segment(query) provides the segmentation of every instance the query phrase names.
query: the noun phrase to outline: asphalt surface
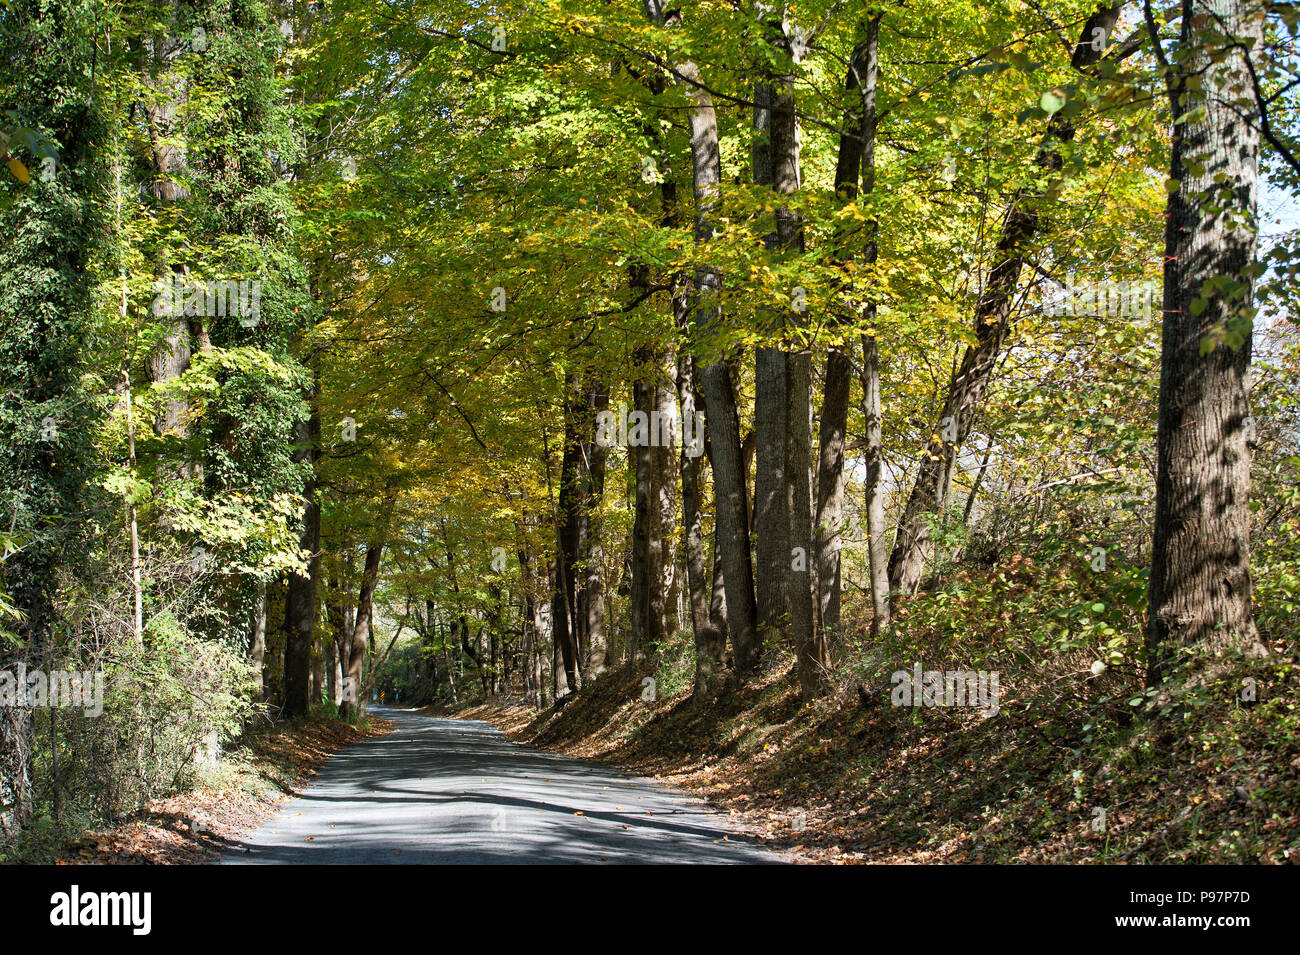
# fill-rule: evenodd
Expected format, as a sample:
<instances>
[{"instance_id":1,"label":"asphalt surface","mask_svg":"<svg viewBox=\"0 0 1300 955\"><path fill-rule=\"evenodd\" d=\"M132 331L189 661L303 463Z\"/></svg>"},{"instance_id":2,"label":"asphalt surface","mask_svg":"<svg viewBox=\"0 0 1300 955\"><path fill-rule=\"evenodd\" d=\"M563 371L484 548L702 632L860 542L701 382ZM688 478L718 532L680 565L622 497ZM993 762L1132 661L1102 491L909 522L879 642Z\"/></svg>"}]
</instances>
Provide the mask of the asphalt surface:
<instances>
[{"instance_id":1,"label":"asphalt surface","mask_svg":"<svg viewBox=\"0 0 1300 955\"><path fill-rule=\"evenodd\" d=\"M646 779L632 777L589 762L533 749L513 742L488 723L434 717L402 709L372 707L370 711L395 723L393 733L346 746L326 762L309 787L263 826L222 854L221 864L549 864L684 863L729 864L779 863L781 858L731 830L727 818L696 799Z\"/></svg>"}]
</instances>

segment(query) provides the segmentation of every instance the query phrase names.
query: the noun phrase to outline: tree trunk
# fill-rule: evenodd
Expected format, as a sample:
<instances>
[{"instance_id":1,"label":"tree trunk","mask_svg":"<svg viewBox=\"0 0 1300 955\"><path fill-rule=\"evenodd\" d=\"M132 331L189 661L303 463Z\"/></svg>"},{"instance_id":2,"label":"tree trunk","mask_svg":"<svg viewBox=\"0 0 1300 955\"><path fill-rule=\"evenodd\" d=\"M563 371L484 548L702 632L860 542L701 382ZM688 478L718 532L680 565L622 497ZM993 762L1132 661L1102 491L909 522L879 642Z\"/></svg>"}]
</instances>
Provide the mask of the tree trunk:
<instances>
[{"instance_id":1,"label":"tree trunk","mask_svg":"<svg viewBox=\"0 0 1300 955\"><path fill-rule=\"evenodd\" d=\"M787 592L791 555L789 535L787 455L788 358L779 345L769 344L755 348L755 393L753 437L755 468L751 523L754 540L754 570L759 641L784 644L789 620ZM775 187L773 128L773 87L769 81L755 83L751 158L755 186ZM763 309L763 332L779 338L784 322L780 310ZM762 239L768 257L775 256L780 242L775 228Z\"/></svg>"},{"instance_id":2,"label":"tree trunk","mask_svg":"<svg viewBox=\"0 0 1300 955\"><path fill-rule=\"evenodd\" d=\"M1174 122L1170 179L1179 183L1167 206L1155 520L1146 637L1150 683L1167 678L1180 650L1195 646L1218 652L1237 648L1255 656L1265 653L1254 626L1249 558L1250 453L1247 443L1249 408L1245 380L1251 356L1253 310L1250 296L1256 259L1259 134L1248 65L1240 44L1262 47L1263 5L1236 0L1184 0L1175 76L1169 86ZM1209 294L1208 283L1233 283ZM1230 42L1238 48L1219 54Z\"/></svg>"},{"instance_id":3,"label":"tree trunk","mask_svg":"<svg viewBox=\"0 0 1300 955\"><path fill-rule=\"evenodd\" d=\"M844 518L844 455L853 368L845 345L831 346L827 359L819 440L817 491L816 533L819 628L829 646L835 642L840 622L841 588L841 542ZM837 197L846 204L858 198L860 176L864 192L870 193L874 186L874 153L876 126L876 93L878 74L878 40L880 15L870 17L865 26L866 38L854 47L844 84L848 96L839 143L834 187ZM846 247L849 235L843 230L836 234L835 262L847 264L852 254ZM874 221L867 226L870 237L863 257L870 263L875 261ZM848 314L836 316L840 324L851 320ZM874 306L868 305L868 318L874 317Z\"/></svg>"},{"instance_id":4,"label":"tree trunk","mask_svg":"<svg viewBox=\"0 0 1300 955\"><path fill-rule=\"evenodd\" d=\"M889 598L890 586L888 568L889 546L885 518L882 482L882 417L879 357L874 330L862 338L863 354L861 375L862 403L865 426L865 478L864 487L869 559L870 588L872 604L872 634L877 635L890 625L891 613Z\"/></svg>"},{"instance_id":5,"label":"tree trunk","mask_svg":"<svg viewBox=\"0 0 1300 955\"><path fill-rule=\"evenodd\" d=\"M729 632L732 640L737 674L743 679L753 671L759 659L746 482L732 374L727 357L719 354L704 363L700 375L700 393L704 400L715 490L717 546L722 556ZM696 299L693 337L698 353L707 352L722 323L718 300L722 282L720 272L708 262L708 244L715 234L711 217L715 210L721 177L720 147L716 114L711 95L698 84L699 70L693 61L674 64L691 100L689 119L695 218L694 239L696 247L695 286ZM651 22L664 27L667 17L661 0L646 0L646 13Z\"/></svg>"},{"instance_id":6,"label":"tree trunk","mask_svg":"<svg viewBox=\"0 0 1300 955\"><path fill-rule=\"evenodd\" d=\"M609 395L607 385L593 377L585 390L587 422L592 430L584 435L585 451L583 458L583 496L580 513L579 536L579 554L584 570L582 609L585 615L585 633L587 644L587 672L594 677L605 671L608 665L608 636L606 630L606 610L604 586L603 545L600 510L604 495L607 448L594 440L594 424L598 415L608 409Z\"/></svg>"},{"instance_id":7,"label":"tree trunk","mask_svg":"<svg viewBox=\"0 0 1300 955\"><path fill-rule=\"evenodd\" d=\"M703 447L694 450L684 434L679 455L679 465L682 494L682 517L685 545L685 559L690 609L696 655L694 686L696 693L704 690L711 678L721 670L726 635L711 612L712 578L705 553L702 526L702 485L703 455L692 451L703 451ZM676 379L683 422L691 421L698 414L693 360L687 348L678 354Z\"/></svg>"},{"instance_id":8,"label":"tree trunk","mask_svg":"<svg viewBox=\"0 0 1300 955\"><path fill-rule=\"evenodd\" d=\"M300 547L311 555L305 575L289 573L285 605L284 707L286 716L306 715L311 699L309 679L314 642L314 628L316 617L316 592L320 569L320 507L317 499L314 462L320 438L320 417L314 410L308 419L297 423L294 456L295 463L306 464L310 467L302 498L302 525L299 542Z\"/></svg>"},{"instance_id":9,"label":"tree trunk","mask_svg":"<svg viewBox=\"0 0 1300 955\"><path fill-rule=\"evenodd\" d=\"M788 536L782 564L787 590L791 634L795 645L801 691L806 700L823 692L828 662L824 637L815 625L813 576L816 568L813 541L813 512L810 471L812 459L811 436L811 353L802 342L786 356L785 461L784 477ZM778 196L791 196L799 190L801 183L799 131L794 90L794 74L778 77L773 87L771 129L773 186ZM782 252L800 254L804 251L803 224L797 214L783 205L776 209L777 238ZM781 39L786 52L797 65L801 47L786 32ZM789 317L796 329L807 325L805 310L797 305ZM763 470L760 457L759 474Z\"/></svg>"},{"instance_id":10,"label":"tree trunk","mask_svg":"<svg viewBox=\"0 0 1300 955\"><path fill-rule=\"evenodd\" d=\"M659 349L643 348L636 351L635 359L638 369L634 390L635 410L627 428L636 468L633 571L632 659L643 653L652 652L665 642L673 631L671 605L673 597L674 569L671 546L673 520L671 423L673 416L672 400L664 381L664 355Z\"/></svg>"},{"instance_id":11,"label":"tree trunk","mask_svg":"<svg viewBox=\"0 0 1300 955\"><path fill-rule=\"evenodd\" d=\"M328 644L328 685L327 689L329 700L337 707L340 701L340 697L342 681L342 672L341 661L338 650L338 644L336 639L331 639Z\"/></svg>"},{"instance_id":12,"label":"tree trunk","mask_svg":"<svg viewBox=\"0 0 1300 955\"><path fill-rule=\"evenodd\" d=\"M341 585L339 581L332 580L330 586L338 596L334 640L337 675L336 703L340 705L340 712L343 712L345 689L344 681L350 671L350 661L352 642L352 633L355 621L355 609L351 604L349 593L350 584L345 580Z\"/></svg>"},{"instance_id":13,"label":"tree trunk","mask_svg":"<svg viewBox=\"0 0 1300 955\"><path fill-rule=\"evenodd\" d=\"M576 380L573 375L567 375L565 383L565 423L559 484L558 509L555 517L557 538L556 591L553 603L555 641L563 661L567 692L574 693L579 689L577 616L576 609L576 565L578 545L578 517L581 501L578 472L582 450L580 419L585 413L585 405L578 401Z\"/></svg>"},{"instance_id":14,"label":"tree trunk","mask_svg":"<svg viewBox=\"0 0 1300 955\"><path fill-rule=\"evenodd\" d=\"M351 719L364 714L366 704L363 679L363 670L373 618L373 602L384 543L380 541L369 545L367 549L358 600L355 622L351 628L351 642L348 658L347 677L355 691L355 701L344 701L341 712L345 719Z\"/></svg>"},{"instance_id":15,"label":"tree trunk","mask_svg":"<svg viewBox=\"0 0 1300 955\"><path fill-rule=\"evenodd\" d=\"M791 553L787 502L789 481L786 469L788 358L780 348L766 346L755 349L755 392L754 419L755 469L753 502L754 566L758 628L761 640L783 644L788 622L787 583Z\"/></svg>"},{"instance_id":16,"label":"tree trunk","mask_svg":"<svg viewBox=\"0 0 1300 955\"><path fill-rule=\"evenodd\" d=\"M265 700L266 694L265 654L266 646L267 601L266 584L265 580L258 580L258 596L249 643L249 660L257 671L258 679L256 698L259 702Z\"/></svg>"},{"instance_id":17,"label":"tree trunk","mask_svg":"<svg viewBox=\"0 0 1300 955\"><path fill-rule=\"evenodd\" d=\"M753 672L760 660L750 543L746 488L736 402L729 360L719 357L703 365L700 376L711 448L715 497L717 545L721 555L728 631L732 642L736 674L743 679ZM695 243L701 259L695 270L696 304L695 334L706 341L720 324L722 312L716 302L721 289L721 274L707 263L707 247L714 234L711 220L721 175L717 123L711 95L697 86L690 86L691 107L690 118L694 190L696 204ZM678 68L687 77L699 76L694 64L687 63Z\"/></svg>"}]
</instances>

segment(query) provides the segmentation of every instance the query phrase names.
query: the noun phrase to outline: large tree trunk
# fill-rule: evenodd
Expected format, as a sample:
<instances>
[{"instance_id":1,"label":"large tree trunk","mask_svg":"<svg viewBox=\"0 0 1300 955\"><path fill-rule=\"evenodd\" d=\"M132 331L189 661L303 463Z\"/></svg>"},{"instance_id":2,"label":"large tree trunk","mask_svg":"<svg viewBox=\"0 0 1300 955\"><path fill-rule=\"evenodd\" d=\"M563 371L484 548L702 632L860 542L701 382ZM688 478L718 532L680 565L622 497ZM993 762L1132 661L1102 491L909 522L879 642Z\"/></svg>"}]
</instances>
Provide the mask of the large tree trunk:
<instances>
[{"instance_id":1,"label":"large tree trunk","mask_svg":"<svg viewBox=\"0 0 1300 955\"><path fill-rule=\"evenodd\" d=\"M543 695L543 676L540 664L539 642L544 640L541 617L542 602L535 597L539 590L530 556L526 546L518 549L521 588L523 595L523 631L522 652L524 697L533 706L541 706ZM523 539L522 527L518 538Z\"/></svg>"},{"instance_id":2,"label":"large tree trunk","mask_svg":"<svg viewBox=\"0 0 1300 955\"><path fill-rule=\"evenodd\" d=\"M335 678L336 684L333 698L341 713L345 695L345 679L349 672L349 663L355 614L354 609L351 605L349 585L345 579L342 583L337 579L331 578L328 585L330 591L337 596L337 604L329 614L334 628L333 639L336 674Z\"/></svg>"},{"instance_id":3,"label":"large tree trunk","mask_svg":"<svg viewBox=\"0 0 1300 955\"><path fill-rule=\"evenodd\" d=\"M711 612L712 577L705 553L702 526L702 492L703 448L693 448L688 435L692 425L686 423L679 456L679 465L682 493L682 519L685 543L685 559L690 609L696 654L694 686L696 693L704 690L713 676L721 670L726 635ZM693 360L687 348L681 350L677 364L677 385L683 421L690 422L698 414Z\"/></svg>"},{"instance_id":4,"label":"large tree trunk","mask_svg":"<svg viewBox=\"0 0 1300 955\"><path fill-rule=\"evenodd\" d=\"M787 455L788 356L778 345L768 344L755 348L755 393L753 439L756 464L752 510L752 530L754 537L754 570L759 640L784 644L789 616L787 593L791 554L789 535ZM758 82L754 89L752 162L754 185L775 187L775 169L773 149L773 88L770 82ZM780 310L763 310L765 334L780 336L784 322ZM780 244L775 228L762 240L768 256L774 256Z\"/></svg>"},{"instance_id":5,"label":"large tree trunk","mask_svg":"<svg viewBox=\"0 0 1300 955\"><path fill-rule=\"evenodd\" d=\"M555 642L563 661L567 692L572 693L579 689L576 566L578 547L578 527L582 496L578 473L582 454L581 419L585 414L585 403L581 402L575 376L567 375L565 383L565 420L556 522L557 543L556 588L553 604Z\"/></svg>"},{"instance_id":6,"label":"large tree trunk","mask_svg":"<svg viewBox=\"0 0 1300 955\"><path fill-rule=\"evenodd\" d=\"M736 672L742 679L750 675L758 665L760 657L744 483L739 444L739 426L729 361L723 359L705 365L701 373L701 391L705 399L706 417L712 448L716 545L719 549L725 600L725 619L732 646Z\"/></svg>"},{"instance_id":7,"label":"large tree trunk","mask_svg":"<svg viewBox=\"0 0 1300 955\"><path fill-rule=\"evenodd\" d=\"M762 346L755 349L755 389L754 422L755 468L752 522L755 548L754 565L758 630L762 640L783 644L788 622L787 583L791 553L787 508L788 482L786 467L788 357L779 347Z\"/></svg>"},{"instance_id":8,"label":"large tree trunk","mask_svg":"<svg viewBox=\"0 0 1300 955\"><path fill-rule=\"evenodd\" d=\"M785 429L785 486L788 529L787 549L783 557L791 631L796 651L801 692L808 699L822 692L828 662L824 637L815 626L813 575L816 571L812 525L811 458L811 353L803 343L787 354ZM799 130L794 91L794 74L779 77L773 87L771 138L774 190L782 197L795 194L801 186ZM786 206L778 206L776 213L777 236L782 252L800 254L804 248L803 225L798 215ZM787 55L797 65L801 47L786 33L781 39ZM798 306L790 317L795 328L806 325L805 310Z\"/></svg>"},{"instance_id":9,"label":"large tree trunk","mask_svg":"<svg viewBox=\"0 0 1300 955\"><path fill-rule=\"evenodd\" d=\"M1170 179L1179 182L1167 205L1155 521L1146 638L1151 683L1167 676L1181 649L1191 647L1264 653L1253 623L1249 551L1250 452L1246 442L1250 410L1244 381L1251 358L1252 328L1251 290L1256 253L1259 134L1245 49L1262 46L1263 6L1243 0L1184 0L1175 76L1169 89L1174 121ZM1235 282L1235 295L1224 291L1206 294L1206 282Z\"/></svg>"},{"instance_id":10,"label":"large tree trunk","mask_svg":"<svg viewBox=\"0 0 1300 955\"><path fill-rule=\"evenodd\" d=\"M632 659L655 650L672 635L674 567L671 544L673 522L671 421L673 417L673 404L664 380L664 355L659 349L643 348L636 351L635 359L638 369L634 390L635 409L628 430L635 467L635 519L633 531L633 574Z\"/></svg>"},{"instance_id":11,"label":"large tree trunk","mask_svg":"<svg viewBox=\"0 0 1300 955\"><path fill-rule=\"evenodd\" d=\"M737 409L730 364L724 356L704 364L700 376L712 456L717 544L721 554L727 621L737 675L744 679L754 671L760 658L749 534L746 487ZM702 260L696 267L695 284L698 297L695 334L705 339L721 321L721 311L716 302L721 289L721 274L707 263L707 246L713 235L711 219L721 174L716 116L710 95L696 85L689 90L693 105L690 115L694 189L696 208L695 240ZM688 77L699 75L691 63L679 68Z\"/></svg>"},{"instance_id":12,"label":"large tree trunk","mask_svg":"<svg viewBox=\"0 0 1300 955\"><path fill-rule=\"evenodd\" d=\"M1013 198L1004 220L992 267L975 311L974 330L977 344L967 347L925 448L898 529L888 571L892 590L905 594L916 593L931 549L928 517L947 508L956 453L965 439L987 391L989 381L1010 328L1012 306L1022 269L1040 223L1037 207L1042 195L1034 189L1023 189ZM1076 68L1086 68L1102 57L1091 41L1097 28L1109 34L1123 5L1097 10L1085 24L1071 63ZM1074 134L1071 125L1056 114L1050 120L1043 145L1038 149L1037 166L1046 171L1060 170L1062 162L1054 144L1067 140Z\"/></svg>"},{"instance_id":13,"label":"large tree trunk","mask_svg":"<svg viewBox=\"0 0 1300 955\"><path fill-rule=\"evenodd\" d=\"M257 671L257 682L256 699L262 702L266 697L266 676L265 665L267 606L267 589L265 580L258 580L258 593L250 635L248 656L250 662Z\"/></svg>"},{"instance_id":14,"label":"large tree trunk","mask_svg":"<svg viewBox=\"0 0 1300 955\"><path fill-rule=\"evenodd\" d=\"M351 643L348 655L346 678L351 681L350 685L354 692L355 700L345 700L341 712L346 720L365 713L363 670L367 652L367 645L372 626L374 596L384 543L380 541L368 546L365 559L357 607L355 622L351 628Z\"/></svg>"},{"instance_id":15,"label":"large tree trunk","mask_svg":"<svg viewBox=\"0 0 1300 955\"><path fill-rule=\"evenodd\" d=\"M882 410L880 392L880 366L876 335L872 333L863 335L861 379L863 412L865 427L865 474L864 489L869 561L870 590L872 603L872 634L876 635L889 626L891 615L889 596L890 583L888 569L889 543L887 538L882 481L883 462L882 453Z\"/></svg>"},{"instance_id":16,"label":"large tree trunk","mask_svg":"<svg viewBox=\"0 0 1300 955\"><path fill-rule=\"evenodd\" d=\"M728 627L733 644L736 672L742 679L751 674L759 659L747 495L735 394L729 362L724 355L716 355L700 369L700 391L704 400L715 491L717 546L722 557ZM722 320L718 302L722 281L720 272L708 263L708 244L714 236L713 219L721 177L720 149L716 114L711 95L699 85L699 70L694 62L686 61L675 65L679 78L687 86L691 104L689 118L695 212L694 238L698 256L695 268L696 308L693 332L698 351L706 351ZM658 26L666 25L662 0L646 0L647 17Z\"/></svg>"},{"instance_id":17,"label":"large tree trunk","mask_svg":"<svg viewBox=\"0 0 1300 955\"><path fill-rule=\"evenodd\" d=\"M817 465L815 531L818 601L817 608L818 626L828 643L833 642L839 627L841 598L841 563L840 556L844 503L843 464L853 366L843 348L832 346L827 357L820 426Z\"/></svg>"},{"instance_id":18,"label":"large tree trunk","mask_svg":"<svg viewBox=\"0 0 1300 955\"><path fill-rule=\"evenodd\" d=\"M594 431L584 434L585 447L582 469L583 495L579 520L579 554L584 570L582 575L584 626L586 641L587 673L594 677L605 671L608 665L608 643L603 568L603 543L600 510L604 494L607 448L594 440ZM609 392L604 382L592 377L585 390L587 423L593 428L597 416L608 408Z\"/></svg>"},{"instance_id":19,"label":"large tree trunk","mask_svg":"<svg viewBox=\"0 0 1300 955\"><path fill-rule=\"evenodd\" d=\"M285 605L284 705L286 716L306 715L312 697L309 678L314 642L314 626L316 618L316 594L320 568L321 514L316 492L315 467L316 449L320 439L320 420L314 409L309 418L296 424L294 461L310 467L302 498L302 523L299 546L310 554L306 575L289 573Z\"/></svg>"},{"instance_id":20,"label":"large tree trunk","mask_svg":"<svg viewBox=\"0 0 1300 955\"><path fill-rule=\"evenodd\" d=\"M327 690L329 699L336 707L339 705L343 675L337 639L331 639L328 645L328 685Z\"/></svg>"}]
</instances>

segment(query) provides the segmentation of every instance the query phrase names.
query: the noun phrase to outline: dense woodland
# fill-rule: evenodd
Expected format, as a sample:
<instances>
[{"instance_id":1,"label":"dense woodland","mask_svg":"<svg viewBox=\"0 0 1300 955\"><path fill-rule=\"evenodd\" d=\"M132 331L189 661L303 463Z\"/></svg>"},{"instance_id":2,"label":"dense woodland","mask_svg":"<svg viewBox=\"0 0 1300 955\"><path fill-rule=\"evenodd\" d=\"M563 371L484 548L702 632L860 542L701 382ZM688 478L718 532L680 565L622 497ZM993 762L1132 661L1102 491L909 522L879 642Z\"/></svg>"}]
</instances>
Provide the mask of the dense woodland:
<instances>
[{"instance_id":1,"label":"dense woodland","mask_svg":"<svg viewBox=\"0 0 1300 955\"><path fill-rule=\"evenodd\" d=\"M706 709L763 680L813 702L889 700L891 673L917 666L1000 671L1004 696L1045 709L1049 735L1088 706L1118 706L1115 734L1192 696L1222 727L1255 702L1293 740L1295 617L1300 590L1300 340L1294 326L1300 8L1257 0L936 2L459 0L0 0L0 435L0 665L104 673L103 712L0 704L0 825L7 843L43 827L116 818L190 781L204 759L259 724L317 713L359 720L371 698L454 705L500 696L560 707L619 675L652 676L655 695Z\"/></svg>"}]
</instances>

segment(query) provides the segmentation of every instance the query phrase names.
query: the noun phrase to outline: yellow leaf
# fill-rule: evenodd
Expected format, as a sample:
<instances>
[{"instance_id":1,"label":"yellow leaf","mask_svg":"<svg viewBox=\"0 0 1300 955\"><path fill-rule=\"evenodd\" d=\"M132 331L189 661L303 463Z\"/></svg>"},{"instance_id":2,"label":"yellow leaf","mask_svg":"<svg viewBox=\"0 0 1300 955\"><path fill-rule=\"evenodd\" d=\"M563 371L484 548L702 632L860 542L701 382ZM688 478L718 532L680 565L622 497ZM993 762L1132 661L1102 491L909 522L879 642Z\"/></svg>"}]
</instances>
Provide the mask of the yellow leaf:
<instances>
[{"instance_id":1,"label":"yellow leaf","mask_svg":"<svg viewBox=\"0 0 1300 955\"><path fill-rule=\"evenodd\" d=\"M16 179L25 184L30 183L30 176L26 166L18 159L15 157L8 160L8 167L10 171Z\"/></svg>"}]
</instances>

